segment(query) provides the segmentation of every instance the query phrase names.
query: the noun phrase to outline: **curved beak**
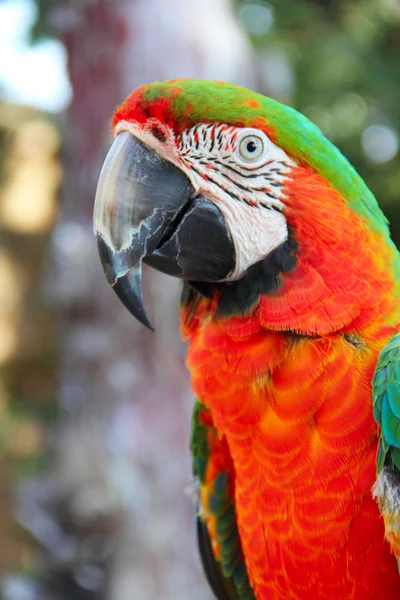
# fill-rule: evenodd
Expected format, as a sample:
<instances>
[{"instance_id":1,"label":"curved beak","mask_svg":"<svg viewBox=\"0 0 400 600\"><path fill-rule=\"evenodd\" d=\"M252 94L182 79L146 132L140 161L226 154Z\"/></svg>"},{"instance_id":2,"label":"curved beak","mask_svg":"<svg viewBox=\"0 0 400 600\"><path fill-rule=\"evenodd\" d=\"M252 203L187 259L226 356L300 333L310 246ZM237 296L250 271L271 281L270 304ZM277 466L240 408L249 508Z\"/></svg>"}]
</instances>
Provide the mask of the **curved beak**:
<instances>
[{"instance_id":1,"label":"curved beak","mask_svg":"<svg viewBox=\"0 0 400 600\"><path fill-rule=\"evenodd\" d=\"M222 214L212 202L196 193L188 178L180 169L128 132L122 132L116 138L107 156L101 172L96 195L94 215L94 230L97 240L100 257L107 279L128 310L142 323L152 329L144 309L141 284L143 260L158 270L174 276L195 281L220 281L226 278L235 268L235 252L233 243Z\"/></svg>"}]
</instances>

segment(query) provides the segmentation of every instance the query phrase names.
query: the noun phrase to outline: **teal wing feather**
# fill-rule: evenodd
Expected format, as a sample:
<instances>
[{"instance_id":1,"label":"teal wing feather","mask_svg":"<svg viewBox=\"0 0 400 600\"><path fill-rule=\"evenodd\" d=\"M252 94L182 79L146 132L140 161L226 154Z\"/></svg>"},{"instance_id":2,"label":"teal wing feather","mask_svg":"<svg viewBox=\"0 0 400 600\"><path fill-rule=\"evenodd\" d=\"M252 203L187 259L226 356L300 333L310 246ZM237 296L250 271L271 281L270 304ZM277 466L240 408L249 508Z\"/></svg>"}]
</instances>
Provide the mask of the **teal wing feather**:
<instances>
[{"instance_id":1,"label":"teal wing feather","mask_svg":"<svg viewBox=\"0 0 400 600\"><path fill-rule=\"evenodd\" d=\"M377 499L380 510L384 520L386 538L398 561L400 572L400 333L392 338L386 345L379 356L373 380L373 398L374 416L380 428L380 433L377 460L377 481L373 489L374 494Z\"/></svg>"},{"instance_id":2,"label":"teal wing feather","mask_svg":"<svg viewBox=\"0 0 400 600\"><path fill-rule=\"evenodd\" d=\"M400 471L400 332L390 340L383 349L379 357L373 380L373 398L374 416L380 428L380 434L377 464L377 475L386 467Z\"/></svg>"},{"instance_id":3,"label":"teal wing feather","mask_svg":"<svg viewBox=\"0 0 400 600\"><path fill-rule=\"evenodd\" d=\"M197 524L197 534L200 553L204 570L209 583L215 595L218 600L256 600L249 582L238 530L234 500L229 490L232 488L229 479L233 475L221 469L211 481L207 476L207 467L212 457L213 450L210 444L210 439L219 440L207 409L201 403L197 401L194 408L191 445L194 474L207 495L208 501L207 511L209 516L216 519L215 534L220 547L220 554L218 560L214 555L210 532L208 531L207 524L202 507L198 507ZM216 446L214 442L214 452Z\"/></svg>"}]
</instances>

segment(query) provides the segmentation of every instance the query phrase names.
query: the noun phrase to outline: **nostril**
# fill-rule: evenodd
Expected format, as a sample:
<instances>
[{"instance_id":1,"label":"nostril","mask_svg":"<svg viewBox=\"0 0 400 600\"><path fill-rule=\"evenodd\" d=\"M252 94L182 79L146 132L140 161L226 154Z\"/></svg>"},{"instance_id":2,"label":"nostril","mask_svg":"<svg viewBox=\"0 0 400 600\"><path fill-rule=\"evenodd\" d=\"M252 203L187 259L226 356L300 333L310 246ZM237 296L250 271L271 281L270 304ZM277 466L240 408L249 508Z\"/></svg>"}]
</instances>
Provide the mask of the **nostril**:
<instances>
[{"instance_id":1,"label":"nostril","mask_svg":"<svg viewBox=\"0 0 400 600\"><path fill-rule=\"evenodd\" d=\"M152 125L151 131L152 135L159 141L162 143L165 143L167 139L167 137L164 131L159 127L155 125L153 127Z\"/></svg>"}]
</instances>

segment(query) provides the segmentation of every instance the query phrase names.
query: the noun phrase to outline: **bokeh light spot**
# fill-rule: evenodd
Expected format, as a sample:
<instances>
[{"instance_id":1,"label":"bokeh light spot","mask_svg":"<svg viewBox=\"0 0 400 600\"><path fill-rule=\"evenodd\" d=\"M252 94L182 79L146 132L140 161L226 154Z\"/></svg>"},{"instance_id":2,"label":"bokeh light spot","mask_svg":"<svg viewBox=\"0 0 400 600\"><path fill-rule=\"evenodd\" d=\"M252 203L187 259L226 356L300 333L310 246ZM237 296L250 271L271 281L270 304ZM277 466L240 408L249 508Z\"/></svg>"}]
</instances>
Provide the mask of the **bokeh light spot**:
<instances>
[{"instance_id":1,"label":"bokeh light spot","mask_svg":"<svg viewBox=\"0 0 400 600\"><path fill-rule=\"evenodd\" d=\"M339 97L336 101L333 108L333 114L338 126L340 129L341 137L347 137L356 131L360 131L366 119L367 111L367 106L365 100L359 95L355 93L348 93Z\"/></svg>"},{"instance_id":2,"label":"bokeh light spot","mask_svg":"<svg viewBox=\"0 0 400 600\"><path fill-rule=\"evenodd\" d=\"M250 35L259 36L266 34L273 24L274 19L273 8L267 3L259 1L249 1L242 5L239 11L239 18L243 27Z\"/></svg>"},{"instance_id":3,"label":"bokeh light spot","mask_svg":"<svg viewBox=\"0 0 400 600\"><path fill-rule=\"evenodd\" d=\"M397 132L392 128L383 124L375 124L370 126L362 133L361 140L361 145L364 153L370 160L376 163L384 163L389 161L395 157L399 149L399 137Z\"/></svg>"}]
</instances>

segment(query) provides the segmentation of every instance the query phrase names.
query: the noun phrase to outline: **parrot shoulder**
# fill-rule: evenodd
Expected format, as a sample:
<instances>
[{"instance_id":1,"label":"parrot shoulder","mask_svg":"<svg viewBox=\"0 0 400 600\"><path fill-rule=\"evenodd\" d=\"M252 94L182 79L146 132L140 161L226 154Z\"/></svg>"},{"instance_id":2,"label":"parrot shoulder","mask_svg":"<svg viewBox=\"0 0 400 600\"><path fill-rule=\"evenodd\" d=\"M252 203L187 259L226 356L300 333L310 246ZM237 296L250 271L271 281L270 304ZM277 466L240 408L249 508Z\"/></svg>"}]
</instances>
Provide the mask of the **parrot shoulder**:
<instances>
[{"instance_id":1,"label":"parrot shoulder","mask_svg":"<svg viewBox=\"0 0 400 600\"><path fill-rule=\"evenodd\" d=\"M381 352L377 364L373 380L373 398L374 416L380 428L380 433L377 460L377 480L373 489L374 495L377 499L385 524L385 534L393 552L398 560L400 569L400 332L388 342Z\"/></svg>"},{"instance_id":2,"label":"parrot shoulder","mask_svg":"<svg viewBox=\"0 0 400 600\"><path fill-rule=\"evenodd\" d=\"M215 595L218 600L255 600L254 594L250 585L238 531L234 498L234 470L226 439L218 434L212 422L211 416L206 407L197 401L194 408L191 445L194 474L199 483L200 491L197 508L197 537L203 568L208 581Z\"/></svg>"}]
</instances>

